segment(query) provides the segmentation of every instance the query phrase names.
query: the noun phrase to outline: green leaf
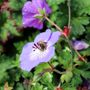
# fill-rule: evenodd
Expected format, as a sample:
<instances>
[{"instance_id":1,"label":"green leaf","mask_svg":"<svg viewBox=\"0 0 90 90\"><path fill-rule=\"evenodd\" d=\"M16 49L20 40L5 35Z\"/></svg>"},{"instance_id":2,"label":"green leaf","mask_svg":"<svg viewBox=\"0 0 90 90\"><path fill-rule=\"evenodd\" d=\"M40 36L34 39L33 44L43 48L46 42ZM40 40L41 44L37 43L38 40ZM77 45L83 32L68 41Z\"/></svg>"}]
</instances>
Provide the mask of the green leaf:
<instances>
[{"instance_id":1,"label":"green leaf","mask_svg":"<svg viewBox=\"0 0 90 90\"><path fill-rule=\"evenodd\" d=\"M0 74L0 81L3 79L7 78L7 72L6 71L11 68L13 68L12 61L11 62L8 60L12 60L12 58L9 58L4 56L0 56L0 70L1 68L0 72L1 76Z\"/></svg>"},{"instance_id":2,"label":"green leaf","mask_svg":"<svg viewBox=\"0 0 90 90\"><path fill-rule=\"evenodd\" d=\"M74 73L78 75L80 75L87 79L89 79L90 77L90 72L87 70L78 69L74 69Z\"/></svg>"},{"instance_id":3,"label":"green leaf","mask_svg":"<svg viewBox=\"0 0 90 90\"><path fill-rule=\"evenodd\" d=\"M90 48L87 49L80 52L83 56L90 56Z\"/></svg>"},{"instance_id":4,"label":"green leaf","mask_svg":"<svg viewBox=\"0 0 90 90\"><path fill-rule=\"evenodd\" d=\"M63 89L65 90L76 90L76 87L67 87L65 88Z\"/></svg>"},{"instance_id":5,"label":"green leaf","mask_svg":"<svg viewBox=\"0 0 90 90\"><path fill-rule=\"evenodd\" d=\"M52 2L52 0L47 0L47 1L50 6L53 5L57 5L65 2L65 0L56 0Z\"/></svg>"},{"instance_id":6,"label":"green leaf","mask_svg":"<svg viewBox=\"0 0 90 90\"><path fill-rule=\"evenodd\" d=\"M16 10L16 11L21 9L23 5L26 1L27 0L18 0L20 1L16 0L9 0L9 4L10 8Z\"/></svg>"},{"instance_id":7,"label":"green leaf","mask_svg":"<svg viewBox=\"0 0 90 90\"><path fill-rule=\"evenodd\" d=\"M9 34L10 31L11 34L19 36L20 35L14 26L14 22L9 20L8 19L3 28L3 29L7 30Z\"/></svg>"},{"instance_id":8,"label":"green leaf","mask_svg":"<svg viewBox=\"0 0 90 90\"><path fill-rule=\"evenodd\" d=\"M84 1L86 0L79 0L81 1L75 0L77 4L75 5L78 5L78 9L77 10L78 14L82 15L83 14L89 14L90 16L90 0Z\"/></svg>"},{"instance_id":9,"label":"green leaf","mask_svg":"<svg viewBox=\"0 0 90 90\"><path fill-rule=\"evenodd\" d=\"M65 74L61 75L61 79L60 77L62 83L64 83L64 81L68 83L71 79L73 77L73 73L71 71L67 71Z\"/></svg>"},{"instance_id":10,"label":"green leaf","mask_svg":"<svg viewBox=\"0 0 90 90\"><path fill-rule=\"evenodd\" d=\"M17 84L15 88L17 90L24 90L24 88L22 84L18 83Z\"/></svg>"},{"instance_id":11,"label":"green leaf","mask_svg":"<svg viewBox=\"0 0 90 90\"><path fill-rule=\"evenodd\" d=\"M79 13L82 14L84 13L90 15L90 5L82 9Z\"/></svg>"},{"instance_id":12,"label":"green leaf","mask_svg":"<svg viewBox=\"0 0 90 90\"><path fill-rule=\"evenodd\" d=\"M0 27L2 27L7 20L8 16L9 18L10 13L7 11L2 11L4 12L0 13L0 19L1 23L0 21Z\"/></svg>"},{"instance_id":13,"label":"green leaf","mask_svg":"<svg viewBox=\"0 0 90 90\"><path fill-rule=\"evenodd\" d=\"M82 83L82 79L80 75L76 75L74 74L72 79L70 83L71 83L72 86L77 87L78 87L78 85Z\"/></svg>"},{"instance_id":14,"label":"green leaf","mask_svg":"<svg viewBox=\"0 0 90 90\"><path fill-rule=\"evenodd\" d=\"M53 82L52 81L52 75L48 72L46 72L42 77L43 80L49 83Z\"/></svg>"},{"instance_id":15,"label":"green leaf","mask_svg":"<svg viewBox=\"0 0 90 90\"><path fill-rule=\"evenodd\" d=\"M63 68L67 69L71 64L71 61L70 61L72 57L71 53L69 53L71 52L66 49L64 49L64 50L60 52L60 55L58 59L60 64L64 65L63 66Z\"/></svg>"},{"instance_id":16,"label":"green leaf","mask_svg":"<svg viewBox=\"0 0 90 90\"><path fill-rule=\"evenodd\" d=\"M89 79L90 79L90 71L81 71L81 74L84 78Z\"/></svg>"},{"instance_id":17,"label":"green leaf","mask_svg":"<svg viewBox=\"0 0 90 90\"><path fill-rule=\"evenodd\" d=\"M7 30L4 29L3 31L3 27L0 35L0 36L3 41L7 40L8 34L9 34Z\"/></svg>"},{"instance_id":18,"label":"green leaf","mask_svg":"<svg viewBox=\"0 0 90 90\"><path fill-rule=\"evenodd\" d=\"M89 24L89 18L87 17L79 17L77 18L73 18L72 21L72 33L76 36L77 35L81 35L86 31L83 25L85 25Z\"/></svg>"},{"instance_id":19,"label":"green leaf","mask_svg":"<svg viewBox=\"0 0 90 90\"><path fill-rule=\"evenodd\" d=\"M43 64L39 64L35 69L34 75L35 73L35 75L40 73L44 71L42 70L48 69L46 68L51 68L48 63L41 63Z\"/></svg>"},{"instance_id":20,"label":"green leaf","mask_svg":"<svg viewBox=\"0 0 90 90\"><path fill-rule=\"evenodd\" d=\"M43 90L43 86L38 83L37 83L30 89L33 90Z\"/></svg>"},{"instance_id":21,"label":"green leaf","mask_svg":"<svg viewBox=\"0 0 90 90\"><path fill-rule=\"evenodd\" d=\"M42 77L40 81L41 83L48 87L48 90L54 90L54 85L53 87L52 81L53 77L51 73L47 72L42 76Z\"/></svg>"}]
</instances>

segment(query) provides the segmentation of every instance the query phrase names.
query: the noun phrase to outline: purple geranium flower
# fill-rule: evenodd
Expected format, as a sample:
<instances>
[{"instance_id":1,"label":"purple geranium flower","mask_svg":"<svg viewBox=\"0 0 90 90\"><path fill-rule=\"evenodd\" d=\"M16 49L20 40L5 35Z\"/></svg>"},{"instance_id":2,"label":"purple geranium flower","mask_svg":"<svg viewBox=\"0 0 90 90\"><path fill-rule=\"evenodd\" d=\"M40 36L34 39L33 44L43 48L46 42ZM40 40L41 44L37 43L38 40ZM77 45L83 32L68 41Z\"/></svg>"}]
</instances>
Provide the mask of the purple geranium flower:
<instances>
[{"instance_id":1,"label":"purple geranium flower","mask_svg":"<svg viewBox=\"0 0 90 90\"><path fill-rule=\"evenodd\" d=\"M80 50L85 49L89 47L89 45L83 41L82 41L74 40L76 41L72 41L74 42L72 43L74 48L77 50Z\"/></svg>"},{"instance_id":2,"label":"purple geranium flower","mask_svg":"<svg viewBox=\"0 0 90 90\"><path fill-rule=\"evenodd\" d=\"M45 14L50 14L51 13L51 10L46 2L46 0L32 0L32 2L28 1L25 4L22 10L23 20L22 21L23 21L23 25L24 27L33 27L38 29L42 29L43 28L43 18L41 12L45 13ZM42 17L42 18L37 18L37 17ZM41 12L40 12L41 11Z\"/></svg>"},{"instance_id":3,"label":"purple geranium flower","mask_svg":"<svg viewBox=\"0 0 90 90\"><path fill-rule=\"evenodd\" d=\"M20 56L20 67L24 70L29 71L33 68L39 64L43 62L48 62L54 55L55 49L53 45L57 42L61 34L59 31L53 32L50 31L52 30L47 29L46 32L41 33L35 38L34 42L27 43L23 48L22 52Z\"/></svg>"}]
</instances>

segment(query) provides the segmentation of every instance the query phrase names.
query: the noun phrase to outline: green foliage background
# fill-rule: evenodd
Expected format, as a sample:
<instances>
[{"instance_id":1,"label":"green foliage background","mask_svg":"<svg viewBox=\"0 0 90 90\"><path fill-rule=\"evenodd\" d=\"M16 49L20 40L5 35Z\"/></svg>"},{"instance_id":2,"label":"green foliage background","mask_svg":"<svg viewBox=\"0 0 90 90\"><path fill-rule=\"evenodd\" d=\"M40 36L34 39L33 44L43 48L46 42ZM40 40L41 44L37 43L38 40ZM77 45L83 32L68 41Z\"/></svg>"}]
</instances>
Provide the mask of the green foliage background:
<instances>
[{"instance_id":1,"label":"green foliage background","mask_svg":"<svg viewBox=\"0 0 90 90\"><path fill-rule=\"evenodd\" d=\"M33 70L30 72L26 72L20 69L19 64L19 56L21 52L22 48L26 43L34 40L35 36L41 32L46 30L46 28L49 28L53 30L51 31L56 31L56 29L50 25L46 20L44 23L44 27L42 31L37 30L33 28L28 28L26 29L22 27L22 13L21 15L22 8L26 0L0 0L0 90L4 90L5 83L8 82L9 86L13 87L13 90L53 90L60 84L63 89L64 90L76 90L76 89L83 81L82 77L83 78L87 80L88 79L90 79L90 63L89 59L90 55L90 48L80 51L81 55L82 55L87 59L87 63L85 63L79 60L77 55L76 55L74 51L73 52L73 60L70 52L69 47L67 44L67 43L63 37L60 38L59 42L55 45L56 49L56 53L55 55L50 62L51 63L53 64L55 68L61 71L65 71L66 72L60 75L54 72L48 72L46 73L41 77L37 79L38 72L39 73L40 73L45 69L50 68L50 67L47 63L43 63L38 66ZM90 44L90 0L71 0L71 16L72 14L71 21L71 27L72 25L71 31L70 40L75 39L83 40L89 44ZM52 13L49 17L49 18L62 28L68 24L68 15L67 0L47 0L48 3L52 9ZM74 65L77 65L73 67L72 67L71 63L71 59L73 61Z\"/></svg>"}]
</instances>

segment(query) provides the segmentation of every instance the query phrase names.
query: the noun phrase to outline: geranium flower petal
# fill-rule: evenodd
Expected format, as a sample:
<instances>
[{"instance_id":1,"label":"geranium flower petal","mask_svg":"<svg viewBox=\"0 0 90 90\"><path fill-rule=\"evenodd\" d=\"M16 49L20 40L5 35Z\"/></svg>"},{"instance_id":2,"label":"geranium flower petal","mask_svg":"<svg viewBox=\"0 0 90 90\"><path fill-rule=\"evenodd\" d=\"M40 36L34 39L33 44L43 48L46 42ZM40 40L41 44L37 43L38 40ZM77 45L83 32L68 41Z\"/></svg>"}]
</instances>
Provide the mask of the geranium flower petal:
<instances>
[{"instance_id":1,"label":"geranium flower petal","mask_svg":"<svg viewBox=\"0 0 90 90\"><path fill-rule=\"evenodd\" d=\"M52 46L53 47L49 47L48 50L47 54L39 61L41 62L47 62L54 56L55 52L55 48Z\"/></svg>"},{"instance_id":2,"label":"geranium flower petal","mask_svg":"<svg viewBox=\"0 0 90 90\"><path fill-rule=\"evenodd\" d=\"M48 42L48 46L52 46L53 45L59 40L60 36L62 33L58 31L54 32L53 32L51 37L49 41Z\"/></svg>"},{"instance_id":3,"label":"geranium flower petal","mask_svg":"<svg viewBox=\"0 0 90 90\"><path fill-rule=\"evenodd\" d=\"M24 61L28 58L26 57L29 57L30 52L31 53L33 45L33 42L29 43L27 43L23 48L22 52L20 56L20 61Z\"/></svg>"},{"instance_id":4,"label":"geranium flower petal","mask_svg":"<svg viewBox=\"0 0 90 90\"><path fill-rule=\"evenodd\" d=\"M46 32L41 33L38 35L37 36L34 41L36 43L40 41L42 41L47 42L51 34L52 33L50 29L47 29Z\"/></svg>"},{"instance_id":5,"label":"geranium flower petal","mask_svg":"<svg viewBox=\"0 0 90 90\"><path fill-rule=\"evenodd\" d=\"M33 49L33 42L26 44L23 48L22 52L20 56L20 65L21 69L28 71L32 70L31 69L39 64L38 59L38 57L36 55L34 58L30 57L31 55L30 54L32 53Z\"/></svg>"},{"instance_id":6,"label":"geranium flower petal","mask_svg":"<svg viewBox=\"0 0 90 90\"><path fill-rule=\"evenodd\" d=\"M22 15L24 15L28 13L28 14L33 13L37 13L38 12L34 5L33 6L32 2L28 1L24 4L24 6L22 10Z\"/></svg>"},{"instance_id":7,"label":"geranium flower petal","mask_svg":"<svg viewBox=\"0 0 90 90\"><path fill-rule=\"evenodd\" d=\"M44 7L44 3L47 3L45 1L47 0L34 0L32 1L35 7L38 8L43 8Z\"/></svg>"},{"instance_id":8,"label":"geranium flower petal","mask_svg":"<svg viewBox=\"0 0 90 90\"><path fill-rule=\"evenodd\" d=\"M32 26L35 28L42 29L43 27L43 22L38 19L34 19L36 20L32 21Z\"/></svg>"},{"instance_id":9,"label":"geranium flower petal","mask_svg":"<svg viewBox=\"0 0 90 90\"><path fill-rule=\"evenodd\" d=\"M25 19L23 19L23 26L26 27L32 27L33 25L33 21L36 19L32 18L27 19L29 18Z\"/></svg>"},{"instance_id":10,"label":"geranium flower petal","mask_svg":"<svg viewBox=\"0 0 90 90\"><path fill-rule=\"evenodd\" d=\"M46 9L45 9L47 14L50 14L52 10L51 9L46 2L45 4L44 4Z\"/></svg>"}]
</instances>

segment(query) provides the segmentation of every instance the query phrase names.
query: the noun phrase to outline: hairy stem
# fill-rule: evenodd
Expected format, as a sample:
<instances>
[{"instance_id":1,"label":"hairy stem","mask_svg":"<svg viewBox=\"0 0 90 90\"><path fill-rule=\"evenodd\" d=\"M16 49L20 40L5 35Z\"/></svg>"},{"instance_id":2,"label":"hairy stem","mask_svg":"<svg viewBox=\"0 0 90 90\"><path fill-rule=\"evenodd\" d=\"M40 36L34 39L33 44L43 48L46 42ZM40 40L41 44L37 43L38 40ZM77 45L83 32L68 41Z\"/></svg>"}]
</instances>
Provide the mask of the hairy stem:
<instances>
[{"instance_id":1,"label":"hairy stem","mask_svg":"<svg viewBox=\"0 0 90 90\"><path fill-rule=\"evenodd\" d=\"M49 62L48 63L50 66L52 70L53 71L59 74L64 74L66 72L60 72L59 70L55 69L53 65Z\"/></svg>"},{"instance_id":2,"label":"hairy stem","mask_svg":"<svg viewBox=\"0 0 90 90\"><path fill-rule=\"evenodd\" d=\"M71 0L67 0L68 12L68 26L70 29L71 25Z\"/></svg>"},{"instance_id":3,"label":"hairy stem","mask_svg":"<svg viewBox=\"0 0 90 90\"><path fill-rule=\"evenodd\" d=\"M68 12L68 28L71 29L71 0L67 0ZM70 44L69 44L74 50L81 59L82 59L85 63L86 61L75 48ZM69 43L70 43L68 37L65 38L67 38Z\"/></svg>"},{"instance_id":4,"label":"hairy stem","mask_svg":"<svg viewBox=\"0 0 90 90\"><path fill-rule=\"evenodd\" d=\"M51 25L55 26L57 29L58 30L61 32L63 30L58 26L46 16L45 15L45 19L50 23L51 23Z\"/></svg>"},{"instance_id":5,"label":"hairy stem","mask_svg":"<svg viewBox=\"0 0 90 90\"><path fill-rule=\"evenodd\" d=\"M68 13L68 27L71 32L71 0L67 0ZM71 61L72 66L73 68L73 57L74 57L72 49L73 49L72 46L72 44L68 38L67 36L66 39L67 37L67 41L69 45L71 50L72 58L70 61Z\"/></svg>"},{"instance_id":6,"label":"hairy stem","mask_svg":"<svg viewBox=\"0 0 90 90\"><path fill-rule=\"evenodd\" d=\"M75 48L73 48L77 54L79 58L80 56L81 60L85 62L86 64L87 62L80 54Z\"/></svg>"}]
</instances>

